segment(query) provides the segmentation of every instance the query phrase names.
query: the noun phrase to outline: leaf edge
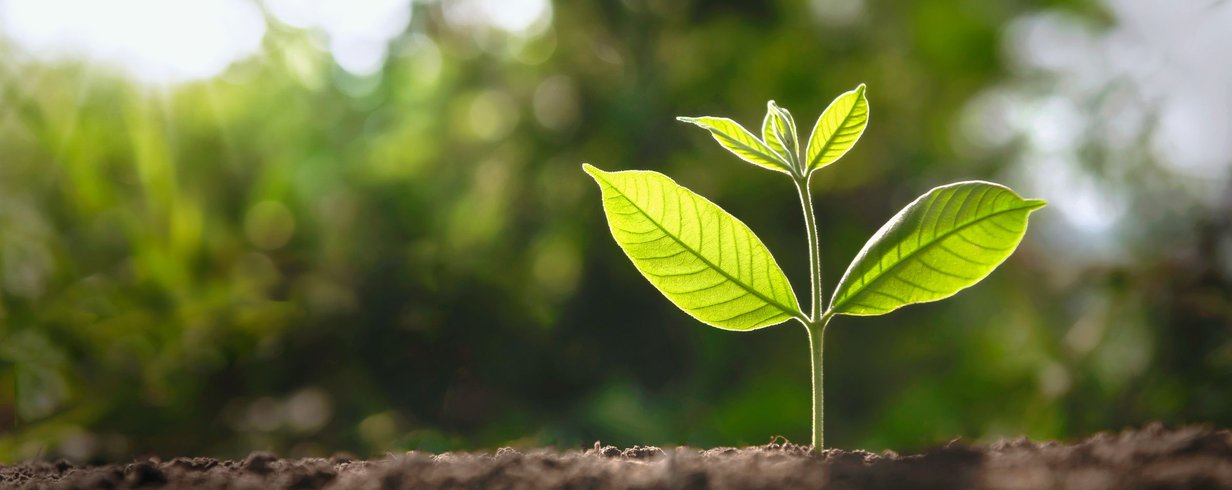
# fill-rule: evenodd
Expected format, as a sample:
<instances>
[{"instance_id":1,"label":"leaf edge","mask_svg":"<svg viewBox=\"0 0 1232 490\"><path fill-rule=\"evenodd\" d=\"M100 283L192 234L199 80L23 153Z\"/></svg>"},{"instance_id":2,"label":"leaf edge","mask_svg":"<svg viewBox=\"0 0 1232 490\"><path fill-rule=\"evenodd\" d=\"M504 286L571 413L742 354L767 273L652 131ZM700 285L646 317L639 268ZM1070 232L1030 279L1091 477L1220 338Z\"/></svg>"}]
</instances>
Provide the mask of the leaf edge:
<instances>
[{"instance_id":1,"label":"leaf edge","mask_svg":"<svg viewBox=\"0 0 1232 490\"><path fill-rule=\"evenodd\" d=\"M628 172L656 174L665 178L670 182L695 195L700 199L719 209L732 219L749 230L753 237L766 251L772 263L783 275L788 292L793 304L791 308L786 308L777 302L768 301L761 293L754 293L763 301L784 311L787 317L778 322L747 329L734 329L716 325L697 317L691 312L677 304L663 293L653 282L649 276L634 264L634 269L646 279L660 296L671 304L677 309L699 322L709 327L731 332L748 332L776 326L786 323L792 320L801 320L805 317L799 305L799 299L789 278L778 263L777 259L761 239L746 223L703 195L681 185L668 175L650 170L635 169L607 172L589 163L582 163L582 170L598 183L602 176L607 174ZM624 247L613 237L611 220L607 217L605 208L604 213L605 221L614 240L623 253L632 261ZM730 280L730 276L723 272L719 272ZM601 185L601 194L603 190Z\"/></svg>"},{"instance_id":2,"label":"leaf edge","mask_svg":"<svg viewBox=\"0 0 1232 490\"><path fill-rule=\"evenodd\" d=\"M880 316L891 313L906 306L931 303L948 299L967 289L976 286L999 268L1009 256L1000 263L996 264L990 271L971 284L957 289L951 294L934 299L903 304L889 310L878 313L854 313L837 311L833 302L841 288L846 282L852 266L865 256L874 243L876 238L882 235L884 230L897 220L900 215L934 192L946 188L969 184L986 184L1004 189L1023 202L1022 206L1014 209L999 211L1004 212L1026 210L1028 219L1032 213L1048 205L1044 199L1024 198L1011 188L1002 184L977 179L977 180L960 181L934 187L922 194L898 211L869 238L861 249L849 263L847 268L831 294L831 304L827 305L824 315L831 316L843 315L847 316L864 317ZM1030 224L1029 218L1023 231L1023 238L1019 239L1010 255L1016 252L1026 234ZM891 267L897 267L901 262Z\"/></svg>"},{"instance_id":3,"label":"leaf edge","mask_svg":"<svg viewBox=\"0 0 1232 490\"><path fill-rule=\"evenodd\" d=\"M860 134L852 143L850 148L833 161L825 164L816 164L829 146L831 142L827 141L814 157L804 164L804 171L809 174L837 162L839 160L857 144L862 137L871 117L871 106L868 102L866 95L867 85L862 82L854 89L843 93L838 96L822 111L809 135L809 141L805 148L805 156L809 153L808 148L812 146L813 139L822 120L827 112L841 99L849 93L857 92L857 101L862 101L867 108L868 117L866 115L865 128L861 129ZM844 118L844 124L850 116L850 111Z\"/></svg>"}]
</instances>

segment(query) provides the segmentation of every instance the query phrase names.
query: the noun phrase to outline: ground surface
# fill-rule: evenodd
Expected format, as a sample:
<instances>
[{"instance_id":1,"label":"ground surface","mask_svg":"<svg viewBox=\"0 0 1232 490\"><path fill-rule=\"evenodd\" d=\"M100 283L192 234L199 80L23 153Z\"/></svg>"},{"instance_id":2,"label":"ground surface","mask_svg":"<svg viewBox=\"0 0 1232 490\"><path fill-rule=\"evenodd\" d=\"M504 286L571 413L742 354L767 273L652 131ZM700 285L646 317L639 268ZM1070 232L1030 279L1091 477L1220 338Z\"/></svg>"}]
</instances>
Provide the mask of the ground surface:
<instances>
[{"instance_id":1,"label":"ground surface","mask_svg":"<svg viewBox=\"0 0 1232 490\"><path fill-rule=\"evenodd\" d=\"M492 453L451 453L435 455L414 452L365 461L342 458L285 460L266 453L255 453L238 462L201 458L178 458L167 461L150 460L121 465L82 467L62 462L32 462L0 467L0 488L212 488L259 489L271 488L386 489L402 488L587 489L688 489L799 488L860 489L901 488L985 488L1008 489L1068 488L1232 488L1232 431L1193 426L1169 431L1158 425L1119 433L1102 433L1080 442L1065 444L1014 440L979 446L952 444L914 455L876 454L860 451L828 450L821 456L808 455L806 447L786 443L738 449L722 448L708 450L637 447L623 450L598 444L587 451L503 450Z\"/></svg>"}]
</instances>

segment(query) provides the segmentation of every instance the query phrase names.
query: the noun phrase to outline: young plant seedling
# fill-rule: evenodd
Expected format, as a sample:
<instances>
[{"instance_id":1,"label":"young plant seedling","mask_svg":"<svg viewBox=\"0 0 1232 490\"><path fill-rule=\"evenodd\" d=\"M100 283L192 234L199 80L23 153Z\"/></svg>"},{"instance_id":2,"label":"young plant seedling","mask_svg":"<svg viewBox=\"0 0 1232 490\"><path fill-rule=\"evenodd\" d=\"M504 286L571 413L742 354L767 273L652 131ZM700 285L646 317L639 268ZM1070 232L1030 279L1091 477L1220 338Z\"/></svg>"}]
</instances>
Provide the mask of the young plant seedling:
<instances>
[{"instance_id":1,"label":"young plant seedling","mask_svg":"<svg viewBox=\"0 0 1232 490\"><path fill-rule=\"evenodd\" d=\"M811 288L809 311L802 310L793 289L771 253L747 225L708 200L657 172L640 170L606 172L588 164L582 166L601 188L604 209L612 235L642 275L676 306L703 323L724 330L747 331L776 325L794 319L805 327L811 352L813 407L812 443L815 452L824 448L823 341L825 329L835 315L871 316L884 314L910 304L942 300L982 280L1015 251L1026 231L1029 214L1047 204L1043 200L1023 199L1007 187L990 182L965 181L934 188L907 205L868 240L839 281L827 307L824 301L818 232L809 185L812 174L840 159L860 139L870 117L865 84L837 97L820 115L802 150L792 115L770 100L759 138L731 119L714 117L681 117L677 119L707 129L718 143L746 162L790 176L802 206L809 253Z\"/></svg>"}]
</instances>

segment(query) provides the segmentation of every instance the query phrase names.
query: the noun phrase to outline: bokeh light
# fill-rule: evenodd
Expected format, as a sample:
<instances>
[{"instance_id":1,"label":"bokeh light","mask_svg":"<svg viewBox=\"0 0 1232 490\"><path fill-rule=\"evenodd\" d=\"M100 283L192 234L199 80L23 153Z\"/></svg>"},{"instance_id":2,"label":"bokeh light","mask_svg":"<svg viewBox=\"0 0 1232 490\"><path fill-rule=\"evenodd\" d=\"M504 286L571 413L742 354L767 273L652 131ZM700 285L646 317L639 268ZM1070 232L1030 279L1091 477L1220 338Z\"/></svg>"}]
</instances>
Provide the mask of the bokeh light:
<instances>
[{"instance_id":1,"label":"bokeh light","mask_svg":"<svg viewBox=\"0 0 1232 490\"><path fill-rule=\"evenodd\" d=\"M25 48L26 53L46 61L82 58L121 68L138 79L155 82L174 82L209 78L219 74L234 62L256 54L261 43L266 27L258 7L251 2L240 0L189 1L172 3L155 0L121 0L102 2L83 0L6 0L0 3L0 31Z\"/></svg>"}]
</instances>

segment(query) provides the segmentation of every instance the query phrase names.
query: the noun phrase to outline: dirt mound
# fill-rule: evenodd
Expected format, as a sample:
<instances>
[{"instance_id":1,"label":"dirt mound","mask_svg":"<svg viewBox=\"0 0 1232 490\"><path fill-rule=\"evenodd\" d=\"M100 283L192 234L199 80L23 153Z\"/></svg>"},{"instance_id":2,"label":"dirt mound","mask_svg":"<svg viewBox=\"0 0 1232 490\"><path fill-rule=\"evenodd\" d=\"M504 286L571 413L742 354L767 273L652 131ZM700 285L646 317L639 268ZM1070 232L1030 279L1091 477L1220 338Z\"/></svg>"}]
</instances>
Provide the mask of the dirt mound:
<instances>
[{"instance_id":1,"label":"dirt mound","mask_svg":"<svg viewBox=\"0 0 1232 490\"><path fill-rule=\"evenodd\" d=\"M447 453L437 455L413 452L371 460L340 458L281 459L269 453L254 453L242 460L191 458L140 461L124 465L78 466L63 462L32 462L0 467L0 488L128 488L333 489L460 488L535 489L661 489L826 488L830 489L951 488L1035 489L1040 488L1232 488L1232 431L1190 426L1172 431L1156 424L1143 429L1100 434L1073 444L1029 442L1025 438L978 446L951 444L913 455L830 449L819 455L809 455L807 447L781 442L756 447L711 449L636 447L622 450L599 444L585 451L519 450L505 448L493 453Z\"/></svg>"}]
</instances>

